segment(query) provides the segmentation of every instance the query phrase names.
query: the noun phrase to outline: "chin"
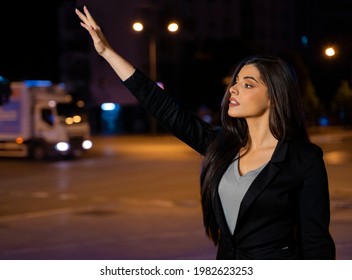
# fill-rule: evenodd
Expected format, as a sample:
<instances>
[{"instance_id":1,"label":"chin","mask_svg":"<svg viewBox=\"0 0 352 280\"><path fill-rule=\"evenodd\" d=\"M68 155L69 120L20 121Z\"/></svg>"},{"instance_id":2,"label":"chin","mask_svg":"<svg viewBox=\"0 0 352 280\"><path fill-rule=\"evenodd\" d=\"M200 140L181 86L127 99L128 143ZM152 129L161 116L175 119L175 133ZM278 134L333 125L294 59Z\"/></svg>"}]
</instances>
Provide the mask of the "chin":
<instances>
[{"instance_id":1,"label":"chin","mask_svg":"<svg viewBox=\"0 0 352 280\"><path fill-rule=\"evenodd\" d=\"M229 108L228 112L227 112L230 117L236 118L240 118L243 117L239 114L237 113L239 112L234 112L230 109Z\"/></svg>"}]
</instances>

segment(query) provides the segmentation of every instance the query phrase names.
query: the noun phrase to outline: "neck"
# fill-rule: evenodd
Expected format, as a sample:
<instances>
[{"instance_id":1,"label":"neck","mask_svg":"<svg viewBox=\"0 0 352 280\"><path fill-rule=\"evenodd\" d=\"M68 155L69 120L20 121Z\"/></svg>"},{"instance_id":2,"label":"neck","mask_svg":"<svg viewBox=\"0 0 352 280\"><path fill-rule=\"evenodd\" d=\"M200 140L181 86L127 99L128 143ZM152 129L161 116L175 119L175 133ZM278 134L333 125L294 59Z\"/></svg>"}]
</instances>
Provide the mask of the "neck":
<instances>
[{"instance_id":1,"label":"neck","mask_svg":"<svg viewBox=\"0 0 352 280\"><path fill-rule=\"evenodd\" d=\"M257 149L272 147L276 145L278 140L274 137L270 130L269 125L269 118L249 118L251 119L246 119L248 127L249 135L249 142L247 148L251 150L259 150Z\"/></svg>"}]
</instances>

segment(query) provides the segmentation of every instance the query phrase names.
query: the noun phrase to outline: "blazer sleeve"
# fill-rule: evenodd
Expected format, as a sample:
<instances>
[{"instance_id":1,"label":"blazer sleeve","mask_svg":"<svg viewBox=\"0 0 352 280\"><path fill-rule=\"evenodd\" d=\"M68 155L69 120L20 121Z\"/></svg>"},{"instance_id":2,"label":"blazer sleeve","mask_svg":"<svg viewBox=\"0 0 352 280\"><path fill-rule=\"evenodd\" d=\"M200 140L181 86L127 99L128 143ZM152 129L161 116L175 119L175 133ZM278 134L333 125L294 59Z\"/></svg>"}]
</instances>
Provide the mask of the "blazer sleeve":
<instances>
[{"instance_id":1,"label":"blazer sleeve","mask_svg":"<svg viewBox=\"0 0 352 280\"><path fill-rule=\"evenodd\" d=\"M323 157L323 153L320 147L314 145L310 151L306 151L303 157L304 161L302 162L305 170L303 180L303 184L299 194L300 231L301 235L303 259L335 259L335 245L329 231L330 217L330 207L328 181L327 173Z\"/></svg>"},{"instance_id":2,"label":"blazer sleeve","mask_svg":"<svg viewBox=\"0 0 352 280\"><path fill-rule=\"evenodd\" d=\"M148 114L155 118L166 130L174 135L182 141L201 154L204 154L208 145L213 137L217 134L217 129L215 129L192 112L183 108L176 100L140 71L137 69L128 79L123 82L124 86L134 95L144 108Z\"/></svg>"}]
</instances>

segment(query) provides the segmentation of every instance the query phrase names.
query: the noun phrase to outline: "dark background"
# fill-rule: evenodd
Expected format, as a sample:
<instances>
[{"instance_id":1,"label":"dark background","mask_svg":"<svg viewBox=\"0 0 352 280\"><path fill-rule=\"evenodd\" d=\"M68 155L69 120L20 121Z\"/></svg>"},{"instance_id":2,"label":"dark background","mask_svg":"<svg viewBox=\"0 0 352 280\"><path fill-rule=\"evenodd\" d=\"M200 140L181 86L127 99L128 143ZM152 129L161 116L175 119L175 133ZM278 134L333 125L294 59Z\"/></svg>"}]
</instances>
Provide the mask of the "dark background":
<instances>
[{"instance_id":1,"label":"dark background","mask_svg":"<svg viewBox=\"0 0 352 280\"><path fill-rule=\"evenodd\" d=\"M1 35L0 54L0 74L11 80L38 79L45 80L59 81L60 77L58 60L60 51L58 42L57 17L56 11L61 6L64 1L6 1L2 5L0 12Z\"/></svg>"},{"instance_id":2,"label":"dark background","mask_svg":"<svg viewBox=\"0 0 352 280\"><path fill-rule=\"evenodd\" d=\"M310 42L306 45L302 44L281 50L278 54L286 58L298 68L299 76L303 81L309 75L318 96L325 108L329 109L334 96L342 80L346 80L351 84L352 76L352 1L348 0L329 1L325 0L318 1L310 0L306 1L297 0L295 5L297 18L297 33L308 37ZM60 57L62 53L59 36L57 11L64 5L68 3L76 6L76 1L62 0L46 1L5 2L0 11L1 34L0 55L0 74L12 81L16 80L33 79L50 80L54 82L61 82L63 74L60 65ZM203 101L208 107L218 107L222 95L209 94L206 98L202 92L223 92L224 86L221 81L231 68L234 63L244 56L260 52L267 52L251 41L251 22L256 19L257 14L253 13L249 4L255 2L242 0L241 5L243 21L248 22L242 29L242 36L238 38L219 40L206 40L182 45L183 58L177 67L182 75L171 78L170 64L167 60L159 62L159 71L164 73L165 79L169 79L173 89L179 93L179 99L195 111ZM339 49L333 63L323 54L322 47L326 45L338 45ZM207 59L194 59L200 54L209 55ZM160 49L169 49L168 43L160 43ZM186 85L189 91L181 91ZM195 92L190 97L189 92Z\"/></svg>"}]
</instances>

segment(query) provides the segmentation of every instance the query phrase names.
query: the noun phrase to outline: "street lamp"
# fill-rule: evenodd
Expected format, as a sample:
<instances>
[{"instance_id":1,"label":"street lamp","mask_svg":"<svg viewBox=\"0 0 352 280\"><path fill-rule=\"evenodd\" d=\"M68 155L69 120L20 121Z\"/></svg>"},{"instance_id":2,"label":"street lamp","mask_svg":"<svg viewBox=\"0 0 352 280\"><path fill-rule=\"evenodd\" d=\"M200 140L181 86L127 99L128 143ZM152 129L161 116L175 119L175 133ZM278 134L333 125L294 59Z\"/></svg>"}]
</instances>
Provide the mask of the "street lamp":
<instances>
[{"instance_id":1,"label":"street lamp","mask_svg":"<svg viewBox=\"0 0 352 280\"><path fill-rule=\"evenodd\" d=\"M332 47L327 47L324 52L326 56L331 57L333 57L336 53L335 49Z\"/></svg>"},{"instance_id":2,"label":"street lamp","mask_svg":"<svg viewBox=\"0 0 352 280\"><path fill-rule=\"evenodd\" d=\"M149 70L150 78L155 81L157 81L157 60L156 39L156 33L154 32L149 32ZM179 27L179 25L175 22L170 22L167 27L167 29L170 33L174 33L178 31ZM141 32L145 29L143 23L138 21L139 22L134 22L132 26L133 30L137 32Z\"/></svg>"},{"instance_id":3,"label":"street lamp","mask_svg":"<svg viewBox=\"0 0 352 280\"><path fill-rule=\"evenodd\" d=\"M328 60L335 60L334 65L334 70L330 71L330 75L337 78L335 90L336 90L331 101L332 113L336 115L337 119L343 124L350 124L352 120L352 114L350 113L352 110L352 97L351 93L352 77L352 65L349 64L345 53L343 53L343 48L338 45L333 46L325 47L324 53Z\"/></svg>"},{"instance_id":4,"label":"street lamp","mask_svg":"<svg viewBox=\"0 0 352 280\"><path fill-rule=\"evenodd\" d=\"M179 27L177 23L176 22L172 22L168 24L168 28L166 28L170 31L168 32L177 32Z\"/></svg>"},{"instance_id":5,"label":"street lamp","mask_svg":"<svg viewBox=\"0 0 352 280\"><path fill-rule=\"evenodd\" d=\"M156 31L155 33L150 27L148 31L149 39L149 73L150 77L153 81L157 82L157 57L156 36ZM138 32L142 32L144 30L144 26L142 22L138 21L133 23L132 27L134 31ZM178 31L179 27L177 23L175 22L170 22L167 27L167 29L170 33L174 33ZM157 124L156 119L152 118L150 119L151 133L156 133L157 129Z\"/></svg>"}]
</instances>

